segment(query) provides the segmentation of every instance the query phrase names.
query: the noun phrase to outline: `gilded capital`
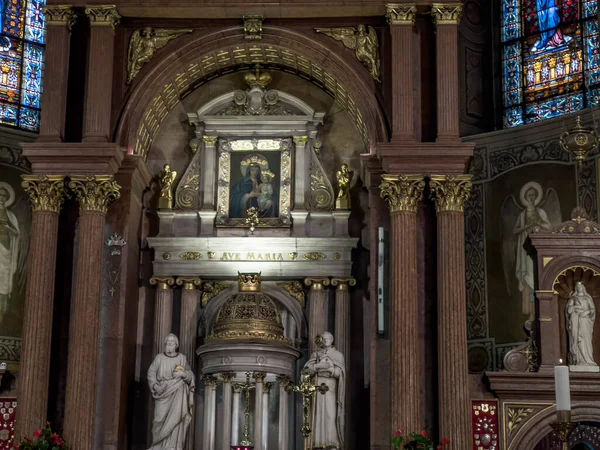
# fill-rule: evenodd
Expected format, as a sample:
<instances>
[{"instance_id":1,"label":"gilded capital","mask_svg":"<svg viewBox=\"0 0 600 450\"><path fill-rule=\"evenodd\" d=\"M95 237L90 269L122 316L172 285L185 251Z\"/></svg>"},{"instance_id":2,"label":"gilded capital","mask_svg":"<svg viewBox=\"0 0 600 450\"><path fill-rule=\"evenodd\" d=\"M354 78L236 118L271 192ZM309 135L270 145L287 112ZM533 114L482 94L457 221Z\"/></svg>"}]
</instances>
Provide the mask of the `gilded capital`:
<instances>
[{"instance_id":1,"label":"gilded capital","mask_svg":"<svg viewBox=\"0 0 600 450\"><path fill-rule=\"evenodd\" d=\"M171 288L175 283L175 279L172 277L151 277L150 280L150 284L153 285L157 285L158 290L166 290Z\"/></svg>"},{"instance_id":2,"label":"gilded capital","mask_svg":"<svg viewBox=\"0 0 600 450\"><path fill-rule=\"evenodd\" d=\"M461 19L462 13L462 3L449 3L447 4L435 3L432 6L432 10L431 12L433 20L436 25L458 25Z\"/></svg>"},{"instance_id":3,"label":"gilded capital","mask_svg":"<svg viewBox=\"0 0 600 450\"><path fill-rule=\"evenodd\" d=\"M215 389L219 383L218 379L212 375L202 375L201 379L205 385L205 386L209 386Z\"/></svg>"},{"instance_id":4,"label":"gilded capital","mask_svg":"<svg viewBox=\"0 0 600 450\"><path fill-rule=\"evenodd\" d=\"M337 287L337 290L348 290L351 285L352 287L356 285L356 281L354 277L349 277L347 278L332 278L331 282L332 286Z\"/></svg>"},{"instance_id":5,"label":"gilded capital","mask_svg":"<svg viewBox=\"0 0 600 450\"><path fill-rule=\"evenodd\" d=\"M408 4L386 4L386 18L389 25L414 25L416 19L416 15L417 9L415 4L406 3Z\"/></svg>"},{"instance_id":6,"label":"gilded capital","mask_svg":"<svg viewBox=\"0 0 600 450\"><path fill-rule=\"evenodd\" d=\"M58 213L64 200L65 188L64 176L60 175L54 176L40 175L23 175L21 185L25 191L29 196L33 211L46 211Z\"/></svg>"},{"instance_id":7,"label":"gilded capital","mask_svg":"<svg viewBox=\"0 0 600 450\"><path fill-rule=\"evenodd\" d=\"M43 9L48 25L61 26L65 26L70 32L72 28L76 21L76 16L72 5L45 5Z\"/></svg>"},{"instance_id":8,"label":"gilded capital","mask_svg":"<svg viewBox=\"0 0 600 450\"><path fill-rule=\"evenodd\" d=\"M207 135L203 136L203 140L206 146L215 146L218 140L218 136L205 136Z\"/></svg>"},{"instance_id":9,"label":"gilded capital","mask_svg":"<svg viewBox=\"0 0 600 450\"><path fill-rule=\"evenodd\" d=\"M228 372L224 372L220 373L220 376L224 383L231 383L235 377L236 375L236 373L232 371L226 371Z\"/></svg>"},{"instance_id":10,"label":"gilded capital","mask_svg":"<svg viewBox=\"0 0 600 450\"><path fill-rule=\"evenodd\" d=\"M258 383L263 383L267 375L265 372L253 372L252 376L256 381Z\"/></svg>"},{"instance_id":11,"label":"gilded capital","mask_svg":"<svg viewBox=\"0 0 600 450\"><path fill-rule=\"evenodd\" d=\"M119 25L121 18L119 14L115 5L95 5L86 7L85 12L89 19L90 25L94 26L111 26L113 30Z\"/></svg>"},{"instance_id":12,"label":"gilded capital","mask_svg":"<svg viewBox=\"0 0 600 450\"><path fill-rule=\"evenodd\" d=\"M272 386L273 388L273 383L271 382L265 382L263 386L263 394L269 394L271 390Z\"/></svg>"},{"instance_id":13,"label":"gilded capital","mask_svg":"<svg viewBox=\"0 0 600 450\"><path fill-rule=\"evenodd\" d=\"M425 186L424 175L390 175L386 174L382 176L383 181L380 186L381 197L387 200L390 207L390 212L416 212L418 208L419 203L423 196L423 191Z\"/></svg>"},{"instance_id":14,"label":"gilded capital","mask_svg":"<svg viewBox=\"0 0 600 450\"><path fill-rule=\"evenodd\" d=\"M329 286L331 280L327 277L308 277L306 278L305 278L304 282L306 286L310 286L312 291L320 290L324 290L324 286Z\"/></svg>"},{"instance_id":15,"label":"gilded capital","mask_svg":"<svg viewBox=\"0 0 600 450\"><path fill-rule=\"evenodd\" d=\"M184 290L196 290L200 285L201 287L201 279L198 277L178 277L176 280L176 284L179 286L183 286Z\"/></svg>"},{"instance_id":16,"label":"gilded capital","mask_svg":"<svg viewBox=\"0 0 600 450\"><path fill-rule=\"evenodd\" d=\"M437 212L452 211L464 212L464 203L469 199L472 186L472 175L447 176L443 175L430 175L430 183L431 191L436 203Z\"/></svg>"},{"instance_id":17,"label":"gilded capital","mask_svg":"<svg viewBox=\"0 0 600 450\"><path fill-rule=\"evenodd\" d=\"M306 145L308 141L308 136L294 136L293 139L295 145L301 147L306 146Z\"/></svg>"},{"instance_id":18,"label":"gilded capital","mask_svg":"<svg viewBox=\"0 0 600 450\"><path fill-rule=\"evenodd\" d=\"M113 176L102 175L98 176L71 176L69 184L69 188L75 192L82 211L94 211L106 213L110 202L119 199L120 195L120 187L115 181Z\"/></svg>"}]
</instances>

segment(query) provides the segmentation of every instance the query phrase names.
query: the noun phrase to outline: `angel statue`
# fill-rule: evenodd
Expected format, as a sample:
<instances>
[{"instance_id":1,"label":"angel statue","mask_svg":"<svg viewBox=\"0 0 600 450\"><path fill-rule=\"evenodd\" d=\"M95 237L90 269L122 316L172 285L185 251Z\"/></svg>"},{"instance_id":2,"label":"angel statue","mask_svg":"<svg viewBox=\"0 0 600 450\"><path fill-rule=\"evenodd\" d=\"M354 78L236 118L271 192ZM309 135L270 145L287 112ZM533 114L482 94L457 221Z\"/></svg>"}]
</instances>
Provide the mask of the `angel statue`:
<instances>
[{"instance_id":1,"label":"angel statue","mask_svg":"<svg viewBox=\"0 0 600 450\"><path fill-rule=\"evenodd\" d=\"M130 40L128 54L128 72L127 83L129 85L144 65L152 59L156 51L164 46L171 40L184 34L191 33L192 29L153 29L150 27L145 27L147 28L135 30Z\"/></svg>"},{"instance_id":2,"label":"angel statue","mask_svg":"<svg viewBox=\"0 0 600 450\"><path fill-rule=\"evenodd\" d=\"M351 179L351 172L350 172L347 164L342 164L341 169L336 172L336 176L339 188L338 195L336 201L336 209L342 210L346 210L350 209L350 204L349 187Z\"/></svg>"},{"instance_id":3,"label":"angel statue","mask_svg":"<svg viewBox=\"0 0 600 450\"><path fill-rule=\"evenodd\" d=\"M160 185L161 190L160 192L159 205L159 209L172 209L173 205L173 184L177 176L177 172L172 170L169 164L165 164L163 168L163 172L161 176Z\"/></svg>"},{"instance_id":4,"label":"angel statue","mask_svg":"<svg viewBox=\"0 0 600 450\"><path fill-rule=\"evenodd\" d=\"M556 191L551 188L546 191L545 196L541 185L533 180L522 186L519 197L520 205L512 194L504 200L502 207L502 259L507 290L510 296L514 278L516 278L522 301L522 313L533 319L535 314L534 291L534 281L535 277L533 260L526 250L525 245L531 231L549 230L561 223L560 203Z\"/></svg>"},{"instance_id":5,"label":"angel statue","mask_svg":"<svg viewBox=\"0 0 600 450\"><path fill-rule=\"evenodd\" d=\"M380 67L379 48L377 34L373 27L369 26L367 33L367 28L361 24L356 29L351 27L331 28L317 28L316 31L333 38L338 41L342 41L345 47L355 50L356 57L367 69L371 75L376 81L381 82L380 77Z\"/></svg>"}]
</instances>

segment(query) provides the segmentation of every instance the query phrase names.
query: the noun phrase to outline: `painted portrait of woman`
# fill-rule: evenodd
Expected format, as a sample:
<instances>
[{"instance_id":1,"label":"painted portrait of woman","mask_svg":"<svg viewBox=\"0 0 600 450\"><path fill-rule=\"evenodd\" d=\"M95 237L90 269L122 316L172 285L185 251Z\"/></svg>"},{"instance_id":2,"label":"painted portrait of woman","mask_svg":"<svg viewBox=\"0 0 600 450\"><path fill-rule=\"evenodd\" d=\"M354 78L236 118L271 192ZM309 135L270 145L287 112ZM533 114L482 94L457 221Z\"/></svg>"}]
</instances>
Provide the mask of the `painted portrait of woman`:
<instances>
[{"instance_id":1,"label":"painted portrait of woman","mask_svg":"<svg viewBox=\"0 0 600 450\"><path fill-rule=\"evenodd\" d=\"M271 218L278 217L278 199L277 184L269 182L273 179L274 175L269 169L269 164L266 158L260 154L251 154L241 159L240 168L242 179L232 185L230 193L230 218L246 218L248 209L255 208L259 211L259 217L264 218Z\"/></svg>"}]
</instances>

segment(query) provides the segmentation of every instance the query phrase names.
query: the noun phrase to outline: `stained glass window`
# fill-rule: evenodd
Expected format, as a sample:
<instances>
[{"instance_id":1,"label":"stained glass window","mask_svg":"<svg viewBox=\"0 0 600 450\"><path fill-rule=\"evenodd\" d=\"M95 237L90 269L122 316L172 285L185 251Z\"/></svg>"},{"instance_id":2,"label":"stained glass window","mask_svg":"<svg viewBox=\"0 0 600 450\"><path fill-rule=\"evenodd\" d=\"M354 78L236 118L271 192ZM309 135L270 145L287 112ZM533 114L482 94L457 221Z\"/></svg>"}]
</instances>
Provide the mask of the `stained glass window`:
<instances>
[{"instance_id":1,"label":"stained glass window","mask_svg":"<svg viewBox=\"0 0 600 450\"><path fill-rule=\"evenodd\" d=\"M504 121L506 127L512 127L566 114L597 104L600 98L600 55L597 12L598 0L503 0L501 31L503 46L503 101L505 110Z\"/></svg>"},{"instance_id":2,"label":"stained glass window","mask_svg":"<svg viewBox=\"0 0 600 450\"><path fill-rule=\"evenodd\" d=\"M0 0L0 124L12 126L31 131L39 131L40 107L40 100L42 89L42 76L44 61L45 27L45 18L42 10L46 0Z\"/></svg>"}]
</instances>

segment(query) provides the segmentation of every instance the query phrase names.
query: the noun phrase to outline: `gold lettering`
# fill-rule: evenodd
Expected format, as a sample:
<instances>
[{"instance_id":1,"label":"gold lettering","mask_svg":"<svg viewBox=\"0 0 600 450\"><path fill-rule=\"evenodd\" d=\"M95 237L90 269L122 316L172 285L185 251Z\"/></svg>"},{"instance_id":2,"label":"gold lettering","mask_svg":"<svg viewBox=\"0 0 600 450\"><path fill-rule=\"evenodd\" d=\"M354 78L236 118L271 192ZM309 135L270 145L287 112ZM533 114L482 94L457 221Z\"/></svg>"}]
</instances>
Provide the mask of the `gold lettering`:
<instances>
[{"instance_id":1,"label":"gold lettering","mask_svg":"<svg viewBox=\"0 0 600 450\"><path fill-rule=\"evenodd\" d=\"M248 253L247 254L247 259L250 260L255 260L255 254L251 252L250 252Z\"/></svg>"},{"instance_id":2,"label":"gold lettering","mask_svg":"<svg viewBox=\"0 0 600 450\"><path fill-rule=\"evenodd\" d=\"M277 254L277 259L278 261L282 261L284 260L282 254L280 253Z\"/></svg>"},{"instance_id":3,"label":"gold lettering","mask_svg":"<svg viewBox=\"0 0 600 450\"><path fill-rule=\"evenodd\" d=\"M235 260L241 260L241 258L240 253L235 253Z\"/></svg>"},{"instance_id":4,"label":"gold lettering","mask_svg":"<svg viewBox=\"0 0 600 450\"><path fill-rule=\"evenodd\" d=\"M222 255L221 254L220 260L228 260L227 255L226 251L225 253L224 251Z\"/></svg>"}]
</instances>

